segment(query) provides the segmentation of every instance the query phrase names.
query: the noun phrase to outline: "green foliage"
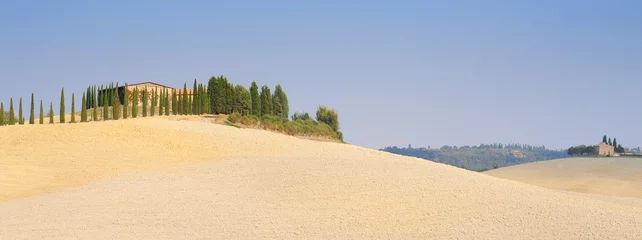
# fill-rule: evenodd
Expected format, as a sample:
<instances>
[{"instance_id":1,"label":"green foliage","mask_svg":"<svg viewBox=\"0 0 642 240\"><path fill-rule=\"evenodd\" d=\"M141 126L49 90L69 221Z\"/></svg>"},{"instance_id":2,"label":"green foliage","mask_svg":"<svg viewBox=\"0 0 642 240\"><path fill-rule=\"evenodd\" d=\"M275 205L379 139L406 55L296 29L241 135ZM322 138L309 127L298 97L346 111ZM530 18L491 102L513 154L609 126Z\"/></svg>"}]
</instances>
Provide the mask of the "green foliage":
<instances>
[{"instance_id":1,"label":"green foliage","mask_svg":"<svg viewBox=\"0 0 642 240\"><path fill-rule=\"evenodd\" d=\"M615 152L618 153L624 153L625 151L624 147L621 145L619 145L615 148Z\"/></svg>"},{"instance_id":2,"label":"green foliage","mask_svg":"<svg viewBox=\"0 0 642 240\"><path fill-rule=\"evenodd\" d=\"M19 103L19 120L18 118L19 125L23 125L24 124L23 109L22 98L20 98Z\"/></svg>"},{"instance_id":3,"label":"green foliage","mask_svg":"<svg viewBox=\"0 0 642 240\"><path fill-rule=\"evenodd\" d=\"M81 122L87 122L87 101L85 93L82 94L81 112Z\"/></svg>"},{"instance_id":4,"label":"green foliage","mask_svg":"<svg viewBox=\"0 0 642 240\"><path fill-rule=\"evenodd\" d=\"M123 105L123 119L127 119L129 116L129 105L130 99L129 95L128 84L126 83L124 87L124 95L123 100L124 98Z\"/></svg>"},{"instance_id":5,"label":"green foliage","mask_svg":"<svg viewBox=\"0 0 642 240\"><path fill-rule=\"evenodd\" d=\"M613 145L611 139L612 138L608 138L608 145L614 146Z\"/></svg>"},{"instance_id":6,"label":"green foliage","mask_svg":"<svg viewBox=\"0 0 642 240\"><path fill-rule=\"evenodd\" d=\"M112 118L113 120L117 120L120 119L121 113L121 104L119 95L118 90L118 83L116 83L115 87L111 89L112 99Z\"/></svg>"},{"instance_id":7,"label":"green foliage","mask_svg":"<svg viewBox=\"0 0 642 240\"><path fill-rule=\"evenodd\" d=\"M174 89L172 89L172 114L175 115L177 114L178 110L177 98L176 94L176 90Z\"/></svg>"},{"instance_id":8,"label":"green foliage","mask_svg":"<svg viewBox=\"0 0 642 240\"><path fill-rule=\"evenodd\" d=\"M257 83L253 81L250 88L251 102L252 100L251 114L255 116L260 116L261 114L261 100L259 94L258 87Z\"/></svg>"},{"instance_id":9,"label":"green foliage","mask_svg":"<svg viewBox=\"0 0 642 240\"><path fill-rule=\"evenodd\" d=\"M230 85L227 80L223 75L218 77L211 77L208 83L208 95L210 99L211 109L211 113L218 114L225 114L230 113L233 103L231 94L235 93L233 92L233 85L230 90Z\"/></svg>"},{"instance_id":10,"label":"green foliage","mask_svg":"<svg viewBox=\"0 0 642 240\"><path fill-rule=\"evenodd\" d=\"M136 87L133 92L132 99L132 116L133 118L137 118L138 114L138 110L139 94L138 88Z\"/></svg>"},{"instance_id":11,"label":"green foliage","mask_svg":"<svg viewBox=\"0 0 642 240\"><path fill-rule=\"evenodd\" d=\"M474 171L482 171L499 167L503 167L525 163L563 158L568 156L565 152L559 151L549 150L543 147L536 147L520 145L507 145L495 144L493 145L484 144L477 146L445 146L439 149L421 148L412 148L410 145L406 148L400 148L395 146L379 149L383 151L401 155L415 157L463 168Z\"/></svg>"},{"instance_id":12,"label":"green foliage","mask_svg":"<svg viewBox=\"0 0 642 240\"><path fill-rule=\"evenodd\" d=\"M607 140L607 135L604 135L602 141L604 143L608 143Z\"/></svg>"},{"instance_id":13,"label":"green foliage","mask_svg":"<svg viewBox=\"0 0 642 240\"><path fill-rule=\"evenodd\" d=\"M164 111L165 109L165 115L168 116L170 115L169 96L169 92L166 88L165 90L165 106Z\"/></svg>"},{"instance_id":14,"label":"green foliage","mask_svg":"<svg viewBox=\"0 0 642 240\"><path fill-rule=\"evenodd\" d=\"M5 124L5 116L6 114L4 110L4 106L2 102L0 102L0 126L4 126Z\"/></svg>"},{"instance_id":15,"label":"green foliage","mask_svg":"<svg viewBox=\"0 0 642 240\"><path fill-rule=\"evenodd\" d=\"M109 95L105 93L107 92L103 92L102 96L102 100L103 106L102 104L103 112L103 118L102 116L103 121L105 121L109 119L109 108L106 103L108 102L107 98L108 96Z\"/></svg>"},{"instance_id":16,"label":"green foliage","mask_svg":"<svg viewBox=\"0 0 642 240\"><path fill-rule=\"evenodd\" d=\"M98 121L97 102L97 93L96 86L94 86L92 92L93 90L92 97L92 121Z\"/></svg>"},{"instance_id":17,"label":"green foliage","mask_svg":"<svg viewBox=\"0 0 642 240\"><path fill-rule=\"evenodd\" d=\"M241 128L241 127L232 123L228 121L227 122L226 120L225 125L237 128Z\"/></svg>"},{"instance_id":18,"label":"green foliage","mask_svg":"<svg viewBox=\"0 0 642 240\"><path fill-rule=\"evenodd\" d=\"M189 107L188 96L187 92L186 83L184 83L184 87L182 93L182 97L181 101L182 105L182 110L181 114L183 115L187 115L189 111L188 109Z\"/></svg>"},{"instance_id":19,"label":"green foliage","mask_svg":"<svg viewBox=\"0 0 642 240\"><path fill-rule=\"evenodd\" d=\"M236 98L235 100L236 102L234 108L235 112L239 113L244 116L247 115L251 114L251 103L252 105L251 95L249 91L244 87L238 84L235 88L236 93L235 94Z\"/></svg>"},{"instance_id":20,"label":"green foliage","mask_svg":"<svg viewBox=\"0 0 642 240\"><path fill-rule=\"evenodd\" d=\"M241 119L241 115L238 113L233 113L228 116L228 121L232 123L236 123Z\"/></svg>"},{"instance_id":21,"label":"green foliage","mask_svg":"<svg viewBox=\"0 0 642 240\"><path fill-rule=\"evenodd\" d=\"M272 97L272 101L273 115L278 116L282 119L284 118L288 118L289 111L289 107L288 103L287 96L280 85L276 85L274 93Z\"/></svg>"},{"instance_id":22,"label":"green foliage","mask_svg":"<svg viewBox=\"0 0 642 240\"><path fill-rule=\"evenodd\" d=\"M39 124L44 124L44 116L45 116L44 114L43 103L41 99L40 104ZM2 110L1 112L3 112Z\"/></svg>"},{"instance_id":23,"label":"green foliage","mask_svg":"<svg viewBox=\"0 0 642 240\"><path fill-rule=\"evenodd\" d=\"M572 156L577 155L587 155L594 154L595 152L595 146L594 146L578 145L580 146L575 146L571 147L567 150L567 154Z\"/></svg>"},{"instance_id":24,"label":"green foliage","mask_svg":"<svg viewBox=\"0 0 642 240\"><path fill-rule=\"evenodd\" d=\"M73 96L75 96L72 92L71 112L71 119L70 123L76 123L75 118L75 97Z\"/></svg>"},{"instance_id":25,"label":"green foliage","mask_svg":"<svg viewBox=\"0 0 642 240\"><path fill-rule=\"evenodd\" d=\"M148 95L149 95L147 87L144 90L142 98L142 111L143 109L142 115L143 117L147 117L147 113Z\"/></svg>"},{"instance_id":26,"label":"green foliage","mask_svg":"<svg viewBox=\"0 0 642 240\"><path fill-rule=\"evenodd\" d=\"M49 124L54 124L54 115L53 104L54 103L50 102L50 108L48 116L49 114Z\"/></svg>"},{"instance_id":27,"label":"green foliage","mask_svg":"<svg viewBox=\"0 0 642 240\"><path fill-rule=\"evenodd\" d=\"M192 97L193 101L192 106L192 114L196 114L201 115L199 114L200 104L198 96L199 98L199 93L197 90L197 80L195 79L193 84L192 93Z\"/></svg>"},{"instance_id":28,"label":"green foliage","mask_svg":"<svg viewBox=\"0 0 642 240\"><path fill-rule=\"evenodd\" d=\"M270 89L268 86L264 85L261 89L260 95L261 107L261 116L265 115L269 115L273 114L272 109L272 99L270 91Z\"/></svg>"},{"instance_id":29,"label":"green foliage","mask_svg":"<svg viewBox=\"0 0 642 240\"><path fill-rule=\"evenodd\" d=\"M10 100L9 121L8 122L9 125L14 125L16 124L15 113L13 103L12 97Z\"/></svg>"},{"instance_id":30,"label":"green foliage","mask_svg":"<svg viewBox=\"0 0 642 240\"><path fill-rule=\"evenodd\" d=\"M31 99L30 116L29 120L29 124L35 124L35 106L34 99L34 95L32 92Z\"/></svg>"},{"instance_id":31,"label":"green foliage","mask_svg":"<svg viewBox=\"0 0 642 240\"><path fill-rule=\"evenodd\" d=\"M617 142L616 138L613 138L613 142L612 146L616 147L616 149L618 145Z\"/></svg>"},{"instance_id":32,"label":"green foliage","mask_svg":"<svg viewBox=\"0 0 642 240\"><path fill-rule=\"evenodd\" d=\"M306 112L302 112L302 113L297 112L292 115L292 120L297 120L301 119L302 120L306 120L311 119L310 115Z\"/></svg>"},{"instance_id":33,"label":"green foliage","mask_svg":"<svg viewBox=\"0 0 642 240\"><path fill-rule=\"evenodd\" d=\"M257 126L260 122L260 118L254 115L246 115L248 116L244 116L238 121L243 125L252 127Z\"/></svg>"},{"instance_id":34,"label":"green foliage","mask_svg":"<svg viewBox=\"0 0 642 240\"><path fill-rule=\"evenodd\" d=\"M66 115L65 108L65 104L64 91L64 87L61 92L60 107L59 122L64 124L65 122L65 113Z\"/></svg>"},{"instance_id":35,"label":"green foliage","mask_svg":"<svg viewBox=\"0 0 642 240\"><path fill-rule=\"evenodd\" d=\"M332 128L335 132L339 130L339 125L338 116L337 112L333 109L330 109L324 106L319 106L316 113L316 120L320 122L322 122L332 127Z\"/></svg>"},{"instance_id":36,"label":"green foliage","mask_svg":"<svg viewBox=\"0 0 642 240\"><path fill-rule=\"evenodd\" d=\"M152 89L151 95L152 93L151 100L151 104L150 115L153 116L155 115L155 111L157 103L156 98L157 98L157 94L156 89Z\"/></svg>"}]
</instances>

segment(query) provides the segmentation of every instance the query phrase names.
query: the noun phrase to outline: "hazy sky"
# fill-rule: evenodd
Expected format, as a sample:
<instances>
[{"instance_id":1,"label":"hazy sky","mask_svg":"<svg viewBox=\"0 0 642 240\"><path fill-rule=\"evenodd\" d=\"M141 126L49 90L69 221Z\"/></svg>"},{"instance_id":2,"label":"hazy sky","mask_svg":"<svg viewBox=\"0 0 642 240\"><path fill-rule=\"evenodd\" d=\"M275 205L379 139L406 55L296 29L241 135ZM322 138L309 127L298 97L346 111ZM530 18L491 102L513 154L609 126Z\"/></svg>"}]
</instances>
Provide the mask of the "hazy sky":
<instances>
[{"instance_id":1,"label":"hazy sky","mask_svg":"<svg viewBox=\"0 0 642 240\"><path fill-rule=\"evenodd\" d=\"M231 82L248 86L252 80L271 86L281 84L288 95L291 111L314 112L319 103L334 108L340 113L340 124L347 142L371 148L411 144L415 146L468 145L494 142L545 145L551 148L563 148L576 144L595 144L605 133L627 146L642 146L642 1L511 1L295 1L0 1L0 100L8 104L10 97L28 99L32 91L47 103L53 101L57 112L60 88L64 86L67 93L80 94L90 84L152 81L177 87L195 79L204 82L213 75L226 75Z\"/></svg>"}]
</instances>

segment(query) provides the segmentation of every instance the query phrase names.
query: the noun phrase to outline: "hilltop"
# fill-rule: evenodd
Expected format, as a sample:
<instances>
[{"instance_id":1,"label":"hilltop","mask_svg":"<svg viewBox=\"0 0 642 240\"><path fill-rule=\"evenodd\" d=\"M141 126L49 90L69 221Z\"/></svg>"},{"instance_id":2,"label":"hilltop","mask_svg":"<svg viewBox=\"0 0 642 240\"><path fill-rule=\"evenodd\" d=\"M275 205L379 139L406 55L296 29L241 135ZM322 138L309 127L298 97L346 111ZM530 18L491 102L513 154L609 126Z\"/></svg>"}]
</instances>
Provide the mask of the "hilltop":
<instances>
[{"instance_id":1,"label":"hilltop","mask_svg":"<svg viewBox=\"0 0 642 240\"><path fill-rule=\"evenodd\" d=\"M191 238L264 239L391 239L543 239L639 239L642 235L642 199L612 197L551 190L468 171L443 164L338 143L311 141L262 130L242 129L200 121L156 117L76 124L63 124L24 126L7 126L0 128L0 192L0 234L3 238L50 239L86 238L113 239L176 239Z\"/></svg>"}]
</instances>

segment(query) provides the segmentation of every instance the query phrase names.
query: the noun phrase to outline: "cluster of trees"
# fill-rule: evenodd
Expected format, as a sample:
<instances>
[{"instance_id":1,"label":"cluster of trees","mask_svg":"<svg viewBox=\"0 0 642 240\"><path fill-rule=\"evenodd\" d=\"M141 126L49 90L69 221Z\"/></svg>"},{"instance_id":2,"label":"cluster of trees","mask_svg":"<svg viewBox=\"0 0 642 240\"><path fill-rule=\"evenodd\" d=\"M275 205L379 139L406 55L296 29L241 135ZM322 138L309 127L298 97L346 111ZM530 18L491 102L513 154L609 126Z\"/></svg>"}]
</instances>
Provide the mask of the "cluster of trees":
<instances>
[{"instance_id":1,"label":"cluster of trees","mask_svg":"<svg viewBox=\"0 0 642 240\"><path fill-rule=\"evenodd\" d=\"M266 115L271 116L276 116L282 119L288 118L289 112L289 105L287 95L280 85L276 85L273 95L270 88L265 84L259 89L257 82L252 82L249 90L241 85L235 85L229 82L226 77L222 76L217 77L213 77L208 81L207 92L209 96L211 113L218 114L228 114L237 113L242 116L253 115L259 117Z\"/></svg>"},{"instance_id":2,"label":"cluster of trees","mask_svg":"<svg viewBox=\"0 0 642 240\"><path fill-rule=\"evenodd\" d=\"M575 146L571 147L567 150L567 154L572 156L579 155L590 155L595 154L595 146L593 145L588 146L586 145L578 145L580 146Z\"/></svg>"},{"instance_id":3,"label":"cluster of trees","mask_svg":"<svg viewBox=\"0 0 642 240\"><path fill-rule=\"evenodd\" d=\"M0 103L0 126L11 125L25 125L25 119L23 115L23 102L21 97L19 100L18 111L18 115L16 118L14 107L13 98L10 98L9 107L9 111L5 111L4 103ZM35 124L35 109L34 94L31 94L31 100L30 109L29 122L28 123L32 125ZM41 99L40 104L40 111L39 124L43 124L44 122L43 104Z\"/></svg>"},{"instance_id":4,"label":"cluster of trees","mask_svg":"<svg viewBox=\"0 0 642 240\"><path fill-rule=\"evenodd\" d=\"M491 169L525 163L563 158L568 156L565 152L546 149L545 147L530 147L529 145L511 144L502 144L503 148L499 148L499 144L482 144L479 146L464 146L460 147L454 146L439 149L421 148L413 148L410 146L402 148L394 146L384 148L379 150L401 155L415 157L446 164L474 171L485 171ZM519 151L517 154L513 151Z\"/></svg>"},{"instance_id":5,"label":"cluster of trees","mask_svg":"<svg viewBox=\"0 0 642 240\"><path fill-rule=\"evenodd\" d=\"M473 146L466 145L458 147L459 146L450 146L446 145L441 147L440 149L443 150L458 150L481 149L502 149L525 150L546 150L545 146L536 146L524 144L508 144L495 143L491 144L481 144L477 146L473 145Z\"/></svg>"}]
</instances>

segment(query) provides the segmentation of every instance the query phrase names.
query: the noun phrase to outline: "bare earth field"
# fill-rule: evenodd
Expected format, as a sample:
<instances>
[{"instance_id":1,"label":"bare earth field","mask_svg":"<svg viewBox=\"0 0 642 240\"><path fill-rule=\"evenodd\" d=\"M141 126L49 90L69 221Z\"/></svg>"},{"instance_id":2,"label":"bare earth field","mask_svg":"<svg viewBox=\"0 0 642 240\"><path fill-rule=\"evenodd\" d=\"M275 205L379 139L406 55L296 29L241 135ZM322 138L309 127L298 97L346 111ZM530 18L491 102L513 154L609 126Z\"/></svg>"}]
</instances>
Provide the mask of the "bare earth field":
<instances>
[{"instance_id":1,"label":"bare earth field","mask_svg":"<svg viewBox=\"0 0 642 240\"><path fill-rule=\"evenodd\" d=\"M80 124L0 127L0 239L642 239L642 199L580 193L548 189L468 171L420 159L404 157L344 144L304 140L261 130L241 129L199 121L162 117Z\"/></svg>"},{"instance_id":2,"label":"bare earth field","mask_svg":"<svg viewBox=\"0 0 642 240\"><path fill-rule=\"evenodd\" d=\"M610 158L568 158L517 165L493 170L485 172L486 174L500 178L509 179L548 188L587 193L592 193L616 196L642 198L642 158L618 157L612 157Z\"/></svg>"}]
</instances>

